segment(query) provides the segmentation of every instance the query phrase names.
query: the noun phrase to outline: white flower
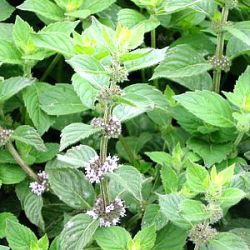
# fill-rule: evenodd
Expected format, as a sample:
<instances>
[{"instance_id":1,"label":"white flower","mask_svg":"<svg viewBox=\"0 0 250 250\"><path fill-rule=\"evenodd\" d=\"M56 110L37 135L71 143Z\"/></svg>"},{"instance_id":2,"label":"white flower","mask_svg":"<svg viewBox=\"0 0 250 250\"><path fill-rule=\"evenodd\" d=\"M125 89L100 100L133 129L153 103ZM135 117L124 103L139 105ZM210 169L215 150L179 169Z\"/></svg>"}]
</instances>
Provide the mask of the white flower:
<instances>
[{"instance_id":1,"label":"white flower","mask_svg":"<svg viewBox=\"0 0 250 250\"><path fill-rule=\"evenodd\" d=\"M37 196L41 196L48 188L48 174L44 171L42 172L40 172L37 174L40 180L39 182L35 181L30 183L29 187L30 187L32 193L36 194Z\"/></svg>"}]
</instances>

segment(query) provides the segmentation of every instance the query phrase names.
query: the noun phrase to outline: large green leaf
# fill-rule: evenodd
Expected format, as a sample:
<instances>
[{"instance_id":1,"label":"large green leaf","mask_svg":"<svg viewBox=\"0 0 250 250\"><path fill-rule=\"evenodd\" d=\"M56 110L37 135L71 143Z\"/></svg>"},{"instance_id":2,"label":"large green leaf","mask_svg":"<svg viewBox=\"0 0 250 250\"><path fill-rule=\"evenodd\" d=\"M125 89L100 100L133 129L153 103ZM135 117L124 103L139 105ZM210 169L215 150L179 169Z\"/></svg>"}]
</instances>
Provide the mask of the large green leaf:
<instances>
[{"instance_id":1,"label":"large green leaf","mask_svg":"<svg viewBox=\"0 0 250 250\"><path fill-rule=\"evenodd\" d=\"M234 89L233 93L228 92L224 92L225 95L230 102L235 105L242 110L249 112L250 110L250 84L249 86L250 78L250 66L248 66L246 70L239 78L234 87Z\"/></svg>"},{"instance_id":2,"label":"large green leaf","mask_svg":"<svg viewBox=\"0 0 250 250\"><path fill-rule=\"evenodd\" d=\"M38 1L36 0L26 0L25 2L18 6L18 8L22 10L29 11L36 13L36 14L53 21L61 21L64 19L64 15L63 10L59 8L56 4L49 0Z\"/></svg>"},{"instance_id":3,"label":"large green leaf","mask_svg":"<svg viewBox=\"0 0 250 250\"><path fill-rule=\"evenodd\" d=\"M84 79L86 80L96 88L99 89L109 85L110 76L109 75L105 69L98 60L90 56L86 55L77 55L67 61L72 67L75 71L77 73Z\"/></svg>"},{"instance_id":4,"label":"large green leaf","mask_svg":"<svg viewBox=\"0 0 250 250\"><path fill-rule=\"evenodd\" d=\"M31 85L34 81L26 78L20 77L13 77L1 82L0 83L0 102L3 102L7 100L19 92L23 89Z\"/></svg>"},{"instance_id":5,"label":"large green leaf","mask_svg":"<svg viewBox=\"0 0 250 250\"><path fill-rule=\"evenodd\" d=\"M26 176L22 169L19 166L15 165L1 164L0 167L0 179L3 185L4 184L14 184L18 183L22 181L26 178Z\"/></svg>"},{"instance_id":6,"label":"large green leaf","mask_svg":"<svg viewBox=\"0 0 250 250\"><path fill-rule=\"evenodd\" d=\"M141 201L143 200L142 193L142 187L143 181L142 176L139 171L135 168L131 166L128 166L124 165L119 167L119 169L114 172L109 174L109 176L112 181L113 182L122 187L123 191L127 192L133 195L135 199ZM133 176L133 178L130 177Z\"/></svg>"},{"instance_id":7,"label":"large green leaf","mask_svg":"<svg viewBox=\"0 0 250 250\"><path fill-rule=\"evenodd\" d=\"M193 92L187 92L181 95L175 96L175 99L186 109L197 117L205 122L218 127L234 127L232 116L232 111L228 102L219 95L215 93L205 90L201 91L197 91Z\"/></svg>"},{"instance_id":8,"label":"large green leaf","mask_svg":"<svg viewBox=\"0 0 250 250\"><path fill-rule=\"evenodd\" d=\"M92 218L85 214L78 214L70 219L65 225L64 228L59 237L59 241L60 249L63 250L80 250L85 249L85 247L90 241L95 232L98 227L99 223L98 220L93 220Z\"/></svg>"},{"instance_id":9,"label":"large green leaf","mask_svg":"<svg viewBox=\"0 0 250 250\"><path fill-rule=\"evenodd\" d=\"M102 11L107 8L116 1L114 0L107 0L103 1L97 0L84 0L83 3L82 8L85 9L90 10L91 14L92 14Z\"/></svg>"},{"instance_id":10,"label":"large green leaf","mask_svg":"<svg viewBox=\"0 0 250 250\"><path fill-rule=\"evenodd\" d=\"M7 221L6 232L7 240L12 250L30 250L30 248L31 244L37 241L37 239L34 233L28 228L16 222L12 221Z\"/></svg>"},{"instance_id":11,"label":"large green leaf","mask_svg":"<svg viewBox=\"0 0 250 250\"><path fill-rule=\"evenodd\" d=\"M65 163L69 164L77 168L84 167L85 167L88 162L97 155L95 151L95 150L88 146L83 145L79 145L70 149L63 155L61 155L59 154L57 158L61 161Z\"/></svg>"},{"instance_id":12,"label":"large green leaf","mask_svg":"<svg viewBox=\"0 0 250 250\"><path fill-rule=\"evenodd\" d=\"M240 189L236 188L229 188L224 190L219 200L222 208L227 209L240 202L246 195L246 193Z\"/></svg>"},{"instance_id":13,"label":"large green leaf","mask_svg":"<svg viewBox=\"0 0 250 250\"><path fill-rule=\"evenodd\" d=\"M79 141L88 137L100 131L100 129L98 128L93 128L93 126L81 123L72 123L64 128L62 131L60 145L60 151L64 150L66 148L70 145L74 144Z\"/></svg>"},{"instance_id":14,"label":"large green leaf","mask_svg":"<svg viewBox=\"0 0 250 250\"><path fill-rule=\"evenodd\" d=\"M212 65L207 62L206 61L201 54L200 54L188 45L177 45L177 46L168 50L166 54L165 60L161 62L159 66L156 68L152 79L161 78L166 78L171 79L187 77L196 76L201 74L211 69L212 69Z\"/></svg>"},{"instance_id":15,"label":"large green leaf","mask_svg":"<svg viewBox=\"0 0 250 250\"><path fill-rule=\"evenodd\" d=\"M209 165L210 166L214 164L215 163L219 163L226 159L228 155L232 152L233 148L232 144L231 143L217 144L209 142L196 138L192 138L187 141L187 145L189 149L190 149L196 153L200 156L201 156L205 163Z\"/></svg>"},{"instance_id":16,"label":"large green leaf","mask_svg":"<svg viewBox=\"0 0 250 250\"><path fill-rule=\"evenodd\" d=\"M39 151L47 151L46 147L43 141L37 131L32 127L27 125L22 125L24 126L19 126L14 132L12 135L12 137L13 139L24 143L32 146Z\"/></svg>"},{"instance_id":17,"label":"large green leaf","mask_svg":"<svg viewBox=\"0 0 250 250\"><path fill-rule=\"evenodd\" d=\"M55 119L44 112L41 108L41 106L39 102L39 98L42 94L44 92L51 88L50 87L49 85L45 83L38 82L25 89L23 93L23 95L24 103L26 107L30 117L34 125L37 129L39 133L41 135L48 130L53 123L54 123Z\"/></svg>"},{"instance_id":18,"label":"large green leaf","mask_svg":"<svg viewBox=\"0 0 250 250\"><path fill-rule=\"evenodd\" d=\"M99 228L96 232L94 237L97 242L98 245L104 250L127 250L127 246L129 241L132 239L129 233L124 228L120 227L111 227L107 228Z\"/></svg>"},{"instance_id":19,"label":"large green leaf","mask_svg":"<svg viewBox=\"0 0 250 250\"><path fill-rule=\"evenodd\" d=\"M93 205L95 198L95 194L94 190L92 186L82 172L76 169L71 168L67 168L64 166L60 166L59 162L53 161L47 165L46 170L49 176L49 182L51 187L53 191L59 198L61 200L71 207L77 209L84 209L89 208Z\"/></svg>"},{"instance_id":20,"label":"large green leaf","mask_svg":"<svg viewBox=\"0 0 250 250\"><path fill-rule=\"evenodd\" d=\"M223 232L225 233L220 233L210 240L207 246L201 247L201 250L222 250L220 249L227 250L247 250L249 249L247 245L240 237L235 234L227 232Z\"/></svg>"},{"instance_id":21,"label":"large green leaf","mask_svg":"<svg viewBox=\"0 0 250 250\"><path fill-rule=\"evenodd\" d=\"M85 109L82 103L79 98L74 91L72 86L68 84L56 84L55 86L51 87L48 88L41 92L39 96L39 100L41 109L50 115L55 115L57 116L62 115L66 115L70 114L79 113L85 110Z\"/></svg>"},{"instance_id":22,"label":"large green leaf","mask_svg":"<svg viewBox=\"0 0 250 250\"><path fill-rule=\"evenodd\" d=\"M189 7L191 7L196 4L202 1L203 0L166 0L163 5L164 7L164 9L167 14L172 13L185 9Z\"/></svg>"},{"instance_id":23,"label":"large green leaf","mask_svg":"<svg viewBox=\"0 0 250 250\"><path fill-rule=\"evenodd\" d=\"M0 17L0 21L4 21L10 17L13 12L14 12L15 8L9 4L6 0L0 0L0 10L1 8Z\"/></svg>"}]
</instances>

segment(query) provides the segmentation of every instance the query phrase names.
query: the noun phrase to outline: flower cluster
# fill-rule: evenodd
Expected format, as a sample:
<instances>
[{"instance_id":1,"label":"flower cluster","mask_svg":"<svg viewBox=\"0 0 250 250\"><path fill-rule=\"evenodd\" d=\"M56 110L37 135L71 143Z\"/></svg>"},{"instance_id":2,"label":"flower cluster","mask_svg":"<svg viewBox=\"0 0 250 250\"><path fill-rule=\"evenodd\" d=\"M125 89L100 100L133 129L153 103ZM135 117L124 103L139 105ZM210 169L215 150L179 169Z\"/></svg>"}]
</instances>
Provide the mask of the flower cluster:
<instances>
[{"instance_id":1,"label":"flower cluster","mask_svg":"<svg viewBox=\"0 0 250 250\"><path fill-rule=\"evenodd\" d=\"M0 146L4 146L9 140L11 135L12 135L13 131L14 130L4 129L0 128Z\"/></svg>"},{"instance_id":2,"label":"flower cluster","mask_svg":"<svg viewBox=\"0 0 250 250\"><path fill-rule=\"evenodd\" d=\"M115 84L120 83L121 83L128 80L128 77L129 73L125 67L120 64L117 60L113 60L109 69L109 70L111 77L111 83Z\"/></svg>"},{"instance_id":3,"label":"flower cluster","mask_svg":"<svg viewBox=\"0 0 250 250\"><path fill-rule=\"evenodd\" d=\"M105 136L106 136L109 138L117 138L121 133L121 128L122 130L121 123L117 118L111 117L108 123L109 124L105 124L104 119L102 118L93 118L91 122L91 125L94 127L98 128L102 128L104 132Z\"/></svg>"},{"instance_id":4,"label":"flower cluster","mask_svg":"<svg viewBox=\"0 0 250 250\"><path fill-rule=\"evenodd\" d=\"M208 62L213 65L213 68L218 70L222 70L226 72L228 72L229 71L231 66L231 62L227 57L223 55L221 58L217 58L216 56L213 56L208 59Z\"/></svg>"},{"instance_id":5,"label":"flower cluster","mask_svg":"<svg viewBox=\"0 0 250 250\"><path fill-rule=\"evenodd\" d=\"M98 99L102 101L111 102L113 98L113 96L120 96L122 93L122 91L120 87L116 85L114 86L109 87L111 88L106 88L106 87L102 89L98 96Z\"/></svg>"},{"instance_id":6,"label":"flower cluster","mask_svg":"<svg viewBox=\"0 0 250 250\"><path fill-rule=\"evenodd\" d=\"M216 223L223 218L223 211L219 204L212 202L207 205L207 209L210 214L210 220L209 218L210 224L214 224Z\"/></svg>"},{"instance_id":7,"label":"flower cluster","mask_svg":"<svg viewBox=\"0 0 250 250\"><path fill-rule=\"evenodd\" d=\"M208 243L208 241L212 239L216 234L217 236L217 230L213 228L208 224L196 224L191 230L189 234L189 238L196 246L200 246L204 244Z\"/></svg>"},{"instance_id":8,"label":"flower cluster","mask_svg":"<svg viewBox=\"0 0 250 250\"><path fill-rule=\"evenodd\" d=\"M42 172L40 172L36 175L38 175L40 181L39 182L35 181L36 182L31 182L29 188L30 186L31 192L32 192L38 196L41 196L48 188L48 174L44 171Z\"/></svg>"},{"instance_id":9,"label":"flower cluster","mask_svg":"<svg viewBox=\"0 0 250 250\"><path fill-rule=\"evenodd\" d=\"M96 156L90 160L85 169L86 176L92 184L93 183L100 183L101 179L102 180L106 173L110 173L114 171L114 170L118 168L118 164L119 158L116 156L108 156L103 164L102 164L99 156Z\"/></svg>"},{"instance_id":10,"label":"flower cluster","mask_svg":"<svg viewBox=\"0 0 250 250\"><path fill-rule=\"evenodd\" d=\"M117 198L115 200L105 207L103 200L104 199L98 198L93 209L86 213L94 219L99 219L101 228L102 227L108 227L117 225L120 221L120 218L125 217L126 213L124 203L121 199Z\"/></svg>"}]
</instances>

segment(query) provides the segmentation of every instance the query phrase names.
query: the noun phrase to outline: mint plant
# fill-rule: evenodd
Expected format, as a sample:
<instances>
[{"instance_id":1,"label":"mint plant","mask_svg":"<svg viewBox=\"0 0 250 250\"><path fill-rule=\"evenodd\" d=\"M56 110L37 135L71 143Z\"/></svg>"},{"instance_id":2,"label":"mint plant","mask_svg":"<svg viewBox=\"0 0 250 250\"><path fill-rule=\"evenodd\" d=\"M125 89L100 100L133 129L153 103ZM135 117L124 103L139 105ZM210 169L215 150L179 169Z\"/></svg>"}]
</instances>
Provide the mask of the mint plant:
<instances>
[{"instance_id":1,"label":"mint plant","mask_svg":"<svg viewBox=\"0 0 250 250\"><path fill-rule=\"evenodd\" d=\"M250 81L249 53L250 49L250 6L247 0L102 0L24 0L19 2L0 0L0 217L0 250L150 250L245 250L249 249L249 183Z\"/></svg>"}]
</instances>

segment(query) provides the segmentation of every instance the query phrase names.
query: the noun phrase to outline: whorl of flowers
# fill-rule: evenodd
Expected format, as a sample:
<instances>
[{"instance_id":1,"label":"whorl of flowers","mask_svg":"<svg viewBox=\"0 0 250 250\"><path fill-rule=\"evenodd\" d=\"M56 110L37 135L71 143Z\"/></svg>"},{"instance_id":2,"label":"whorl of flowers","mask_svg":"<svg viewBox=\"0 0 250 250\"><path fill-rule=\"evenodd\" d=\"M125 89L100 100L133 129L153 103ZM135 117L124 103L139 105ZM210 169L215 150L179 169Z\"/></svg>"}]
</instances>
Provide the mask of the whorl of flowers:
<instances>
[{"instance_id":1,"label":"whorl of flowers","mask_svg":"<svg viewBox=\"0 0 250 250\"><path fill-rule=\"evenodd\" d=\"M108 88L106 87L101 90L98 96L98 99L102 101L104 101L111 102L113 98L113 96L120 96L122 93L122 91L120 87L116 85L115 85Z\"/></svg>"},{"instance_id":2,"label":"whorl of flowers","mask_svg":"<svg viewBox=\"0 0 250 250\"><path fill-rule=\"evenodd\" d=\"M215 69L222 70L226 72L230 71L231 63L230 59L227 59L229 58L223 55L219 58L218 58L215 56L210 57L208 60L208 62L212 65L213 65L214 70Z\"/></svg>"},{"instance_id":3,"label":"whorl of flowers","mask_svg":"<svg viewBox=\"0 0 250 250\"><path fill-rule=\"evenodd\" d=\"M200 246L204 244L209 243L207 242L213 238L213 237L217 235L217 233L218 233L216 229L212 228L209 224L202 223L194 226L191 230L189 234L189 238L196 246Z\"/></svg>"},{"instance_id":4,"label":"whorl of flowers","mask_svg":"<svg viewBox=\"0 0 250 250\"><path fill-rule=\"evenodd\" d=\"M113 117L111 117L108 123L109 124L105 124L105 123L103 118L93 118L91 122L91 125L94 127L98 128L102 128L104 132L105 136L106 136L109 138L117 138L121 133L122 128L121 123L119 120Z\"/></svg>"},{"instance_id":5,"label":"whorl of flowers","mask_svg":"<svg viewBox=\"0 0 250 250\"><path fill-rule=\"evenodd\" d=\"M118 164L119 158L116 156L108 156L103 164L102 164L99 156L96 156L90 160L87 165L85 169L86 176L92 184L93 183L100 183L100 181L104 178L105 174L113 172L114 170L118 168Z\"/></svg>"},{"instance_id":6,"label":"whorl of flowers","mask_svg":"<svg viewBox=\"0 0 250 250\"><path fill-rule=\"evenodd\" d=\"M13 130L5 129L0 128L0 146L3 146L9 141L10 137L14 131Z\"/></svg>"},{"instance_id":7,"label":"whorl of flowers","mask_svg":"<svg viewBox=\"0 0 250 250\"><path fill-rule=\"evenodd\" d=\"M238 0L225 0L225 6L229 9L233 9L237 7L238 5Z\"/></svg>"},{"instance_id":8,"label":"whorl of flowers","mask_svg":"<svg viewBox=\"0 0 250 250\"><path fill-rule=\"evenodd\" d=\"M113 59L110 67L109 70L111 77L111 83L118 84L116 83L121 83L128 80L128 77L129 73L126 68L122 65L120 64L118 60L114 59L114 61Z\"/></svg>"},{"instance_id":9,"label":"whorl of flowers","mask_svg":"<svg viewBox=\"0 0 250 250\"><path fill-rule=\"evenodd\" d=\"M120 221L120 218L125 217L126 213L124 203L121 199L117 198L115 200L105 207L103 200L104 199L98 198L95 204L93 209L86 213L94 219L99 219L101 228L102 227L108 227L117 225Z\"/></svg>"},{"instance_id":10,"label":"whorl of flowers","mask_svg":"<svg viewBox=\"0 0 250 250\"><path fill-rule=\"evenodd\" d=\"M37 196L41 196L48 188L48 174L44 171L37 173L38 176L40 181L39 182L37 181L31 182L29 186L31 190L31 192L37 195Z\"/></svg>"},{"instance_id":11,"label":"whorl of flowers","mask_svg":"<svg viewBox=\"0 0 250 250\"><path fill-rule=\"evenodd\" d=\"M210 218L209 220L210 224L214 224L216 223L223 218L223 211L219 204L213 203L214 202L207 204L207 209L210 214Z\"/></svg>"}]
</instances>

